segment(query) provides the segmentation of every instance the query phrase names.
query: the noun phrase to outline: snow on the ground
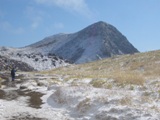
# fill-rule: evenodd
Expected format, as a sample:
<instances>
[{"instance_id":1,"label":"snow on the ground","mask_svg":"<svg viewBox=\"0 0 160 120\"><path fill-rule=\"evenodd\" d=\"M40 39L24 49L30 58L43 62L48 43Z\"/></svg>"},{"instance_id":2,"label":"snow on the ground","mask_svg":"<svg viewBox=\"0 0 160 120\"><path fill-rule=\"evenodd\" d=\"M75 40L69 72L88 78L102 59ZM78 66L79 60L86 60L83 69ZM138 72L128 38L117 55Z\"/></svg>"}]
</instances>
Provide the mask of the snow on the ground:
<instances>
[{"instance_id":1,"label":"snow on the ground","mask_svg":"<svg viewBox=\"0 0 160 120\"><path fill-rule=\"evenodd\" d=\"M135 86L133 90L126 88L120 88L116 87L112 89L96 88L92 87L89 83L92 79L76 80L78 84L71 84L72 80L65 82L61 81L62 78L55 76L25 75L29 78L24 83L16 84L16 87L3 87L3 90L7 91L11 91L15 89L19 89L21 85L26 87L23 88L30 90L43 93L44 94L41 98L43 103L40 108L34 108L29 106L27 101L29 100L29 96L19 96L17 99L11 100L0 99L0 120L16 120L17 118L22 119L26 118L26 120L30 120L34 119L41 120L160 120L160 95L159 91L160 80L156 80L148 81L143 87ZM60 79L60 82L53 82L53 78Z\"/></svg>"},{"instance_id":2,"label":"snow on the ground","mask_svg":"<svg viewBox=\"0 0 160 120\"><path fill-rule=\"evenodd\" d=\"M31 116L30 118L31 118L30 120L32 120L33 117L34 118L41 118L42 120L46 119L44 120L63 120L68 118L68 116L65 116L63 112L63 111L58 110L56 111L51 107L50 106L44 107L41 109L36 109L26 106L25 103L22 102L26 100L20 99L17 100L13 101L8 101L0 100L0 119L3 120L13 119L15 117L19 119L19 118L23 118L22 119L26 117Z\"/></svg>"},{"instance_id":3,"label":"snow on the ground","mask_svg":"<svg viewBox=\"0 0 160 120\"><path fill-rule=\"evenodd\" d=\"M33 108L29 106L28 105L28 101L29 97L23 96L19 96L17 99L13 100L8 100L0 99L0 120L22 120L20 119L27 120L65 120L69 119L69 117L64 110L58 109L54 109L52 106L48 105L47 101L48 97L52 94L54 90L47 91L47 87L43 86L39 87L34 85L37 83L30 80L29 81L21 85L17 84L16 87L2 88L6 91L10 91L19 89L19 87L23 85L27 87L27 89L38 92L41 92L45 94L42 98L42 101L45 103L40 107L42 108Z\"/></svg>"}]
</instances>

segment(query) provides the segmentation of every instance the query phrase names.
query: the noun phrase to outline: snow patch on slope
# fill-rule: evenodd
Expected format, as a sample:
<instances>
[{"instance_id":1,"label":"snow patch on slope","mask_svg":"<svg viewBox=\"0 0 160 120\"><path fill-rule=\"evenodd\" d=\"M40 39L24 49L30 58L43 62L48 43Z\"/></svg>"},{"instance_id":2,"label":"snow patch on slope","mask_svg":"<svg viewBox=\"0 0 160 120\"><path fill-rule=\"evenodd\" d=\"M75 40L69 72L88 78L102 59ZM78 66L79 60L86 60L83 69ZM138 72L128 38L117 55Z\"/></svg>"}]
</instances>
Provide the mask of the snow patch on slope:
<instances>
[{"instance_id":1,"label":"snow patch on slope","mask_svg":"<svg viewBox=\"0 0 160 120\"><path fill-rule=\"evenodd\" d=\"M44 120L53 120L53 118L56 120L67 120L65 119L74 120L133 120L156 120L160 119L160 115L159 111L160 109L159 92L158 94L160 79L154 80L149 80L142 86L134 86L135 89L131 90L126 87L122 88L122 87L115 86L110 89L99 88L95 88L90 84L91 78L82 79L76 80L63 81L63 79L61 76L51 75L45 75L22 73L27 79L24 84L23 82L21 85L27 84L26 89L38 92L42 92L44 95L40 98L44 101L40 108L36 109L28 106L26 101L30 98L22 96L15 100L7 101L0 98L0 119L11 119L15 117L20 118L28 116L31 118L41 118ZM48 85L42 83L41 86L35 84L43 81L48 82ZM19 89L18 83L15 88L4 88L10 90ZM72 82L76 83L73 86Z\"/></svg>"},{"instance_id":2,"label":"snow patch on slope","mask_svg":"<svg viewBox=\"0 0 160 120\"><path fill-rule=\"evenodd\" d=\"M64 60L53 54L45 54L42 52L40 52L44 50L42 49L36 51L36 49L31 49L30 47L28 48L18 48L20 49L14 48L0 47L0 51L1 51L0 55L9 58L7 59L11 59L24 62L25 63L26 63L31 66L36 70L46 70L55 68L63 66L69 65L69 61L65 60ZM10 62L9 60L8 63Z\"/></svg>"}]
</instances>

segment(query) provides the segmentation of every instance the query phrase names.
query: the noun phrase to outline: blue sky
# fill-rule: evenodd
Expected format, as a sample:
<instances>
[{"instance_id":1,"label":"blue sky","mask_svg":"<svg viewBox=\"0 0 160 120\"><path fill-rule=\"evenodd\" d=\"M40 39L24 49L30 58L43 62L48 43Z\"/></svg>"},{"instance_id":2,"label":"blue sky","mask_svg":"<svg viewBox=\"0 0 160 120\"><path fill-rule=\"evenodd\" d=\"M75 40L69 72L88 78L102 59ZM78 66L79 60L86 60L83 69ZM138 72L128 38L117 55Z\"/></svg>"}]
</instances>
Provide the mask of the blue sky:
<instances>
[{"instance_id":1,"label":"blue sky","mask_svg":"<svg viewBox=\"0 0 160 120\"><path fill-rule=\"evenodd\" d=\"M61 33L73 33L78 31L98 21L103 21L113 25L124 35L125 35L130 42L140 51L143 52L152 50L156 50L160 49L160 4L160 0L0 0L0 46L22 47L41 40L46 37L56 34Z\"/></svg>"}]
</instances>

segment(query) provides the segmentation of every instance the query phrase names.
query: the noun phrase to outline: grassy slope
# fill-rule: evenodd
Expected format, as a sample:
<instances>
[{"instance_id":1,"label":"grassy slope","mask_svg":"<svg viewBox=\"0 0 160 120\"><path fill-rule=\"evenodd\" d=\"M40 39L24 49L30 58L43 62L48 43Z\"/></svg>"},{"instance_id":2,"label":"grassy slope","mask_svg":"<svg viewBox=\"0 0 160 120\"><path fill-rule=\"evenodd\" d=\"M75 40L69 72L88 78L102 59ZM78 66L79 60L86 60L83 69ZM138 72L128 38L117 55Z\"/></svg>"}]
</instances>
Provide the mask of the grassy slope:
<instances>
[{"instance_id":1,"label":"grassy slope","mask_svg":"<svg viewBox=\"0 0 160 120\"><path fill-rule=\"evenodd\" d=\"M98 81L94 81L92 84L98 85L100 86L106 82L106 79L112 79L116 82L120 84L131 84L142 85L146 79L152 79L159 78L160 76L160 50L156 51L154 51L142 53L138 53L131 55L114 56L114 57L97 61L89 63L78 65L72 65L65 67L58 68L50 71L46 71L42 73L61 75L65 78L65 80L73 79L78 79L89 78L97 80Z\"/></svg>"}]
</instances>

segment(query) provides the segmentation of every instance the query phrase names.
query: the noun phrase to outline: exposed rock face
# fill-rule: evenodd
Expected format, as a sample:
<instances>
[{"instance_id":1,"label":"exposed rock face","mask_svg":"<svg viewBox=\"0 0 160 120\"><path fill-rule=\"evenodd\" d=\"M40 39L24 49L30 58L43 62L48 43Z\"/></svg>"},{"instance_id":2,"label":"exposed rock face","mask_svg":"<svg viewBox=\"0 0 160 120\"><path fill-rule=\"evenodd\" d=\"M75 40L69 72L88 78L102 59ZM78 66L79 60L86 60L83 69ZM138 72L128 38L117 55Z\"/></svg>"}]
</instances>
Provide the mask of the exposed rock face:
<instances>
[{"instance_id":1,"label":"exposed rock face","mask_svg":"<svg viewBox=\"0 0 160 120\"><path fill-rule=\"evenodd\" d=\"M44 55L41 53L37 53L38 51L36 52L32 49L30 49L30 52L28 49L22 48L18 49L14 48L0 47L0 54L2 57L1 61L2 65L1 69L8 70L8 67L14 66L19 68L20 70L25 71L29 71L34 69L35 70L43 70L50 69L58 67L67 65L68 63L68 61L66 60L64 60L53 54L48 54ZM28 69L31 68L33 69Z\"/></svg>"},{"instance_id":2,"label":"exposed rock face","mask_svg":"<svg viewBox=\"0 0 160 120\"><path fill-rule=\"evenodd\" d=\"M2 71L11 70L13 66L17 67L15 68L21 71L33 71L34 69L34 68L23 62L14 60L13 59L9 59L5 57L0 55L0 71Z\"/></svg>"}]
</instances>

